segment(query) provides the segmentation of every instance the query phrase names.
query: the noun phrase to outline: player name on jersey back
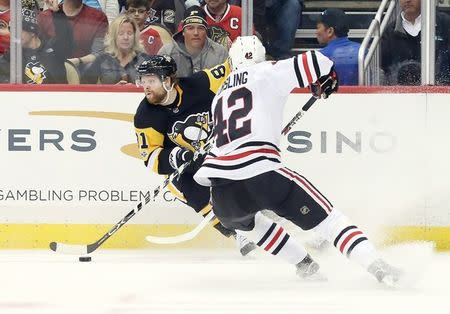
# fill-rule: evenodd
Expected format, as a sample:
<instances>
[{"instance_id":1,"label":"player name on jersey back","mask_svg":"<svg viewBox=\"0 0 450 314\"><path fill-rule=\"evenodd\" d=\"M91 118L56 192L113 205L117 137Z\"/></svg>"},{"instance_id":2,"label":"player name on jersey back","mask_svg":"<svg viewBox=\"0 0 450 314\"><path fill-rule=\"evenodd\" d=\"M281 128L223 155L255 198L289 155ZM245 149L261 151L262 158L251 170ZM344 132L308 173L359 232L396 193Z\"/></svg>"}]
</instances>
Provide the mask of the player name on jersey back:
<instances>
[{"instance_id":1,"label":"player name on jersey back","mask_svg":"<svg viewBox=\"0 0 450 314\"><path fill-rule=\"evenodd\" d=\"M247 83L248 72L246 71L245 71L241 73L234 73L229 76L224 82L217 94L221 94L224 91L230 88L239 86Z\"/></svg>"},{"instance_id":2,"label":"player name on jersey back","mask_svg":"<svg viewBox=\"0 0 450 314\"><path fill-rule=\"evenodd\" d=\"M214 132L215 140L214 145L202 166L195 176L197 182L204 185L214 184L210 179L218 179L241 180L282 167L279 145L280 132L283 119L283 108L291 88L288 80L273 74L275 64L270 62L264 62L257 65L232 72L224 82L213 100L212 110L214 123ZM278 62L279 69L284 63L286 67L292 67L293 61Z\"/></svg>"}]
</instances>

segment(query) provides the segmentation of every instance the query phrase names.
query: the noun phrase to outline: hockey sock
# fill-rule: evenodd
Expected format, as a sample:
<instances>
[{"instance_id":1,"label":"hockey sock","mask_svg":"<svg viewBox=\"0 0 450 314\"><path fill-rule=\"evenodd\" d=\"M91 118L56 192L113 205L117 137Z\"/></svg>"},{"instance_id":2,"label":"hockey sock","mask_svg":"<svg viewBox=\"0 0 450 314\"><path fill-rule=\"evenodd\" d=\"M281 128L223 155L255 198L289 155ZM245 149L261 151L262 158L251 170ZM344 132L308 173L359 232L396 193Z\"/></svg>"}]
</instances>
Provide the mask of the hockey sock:
<instances>
[{"instance_id":1,"label":"hockey sock","mask_svg":"<svg viewBox=\"0 0 450 314\"><path fill-rule=\"evenodd\" d=\"M337 209L333 209L328 217L312 230L318 233L322 237L326 239L336 247L341 253L362 266L366 270L370 264L378 258L378 253L372 243L368 239L366 235L356 226L351 223L348 218Z\"/></svg>"},{"instance_id":2,"label":"hockey sock","mask_svg":"<svg viewBox=\"0 0 450 314\"><path fill-rule=\"evenodd\" d=\"M281 257L291 264L296 264L303 260L306 256L307 252L304 247L295 242L283 228L272 220L258 212L255 216L255 225L253 229L249 231L245 231L239 230L239 234L240 234L255 242L260 247L273 255Z\"/></svg>"}]
</instances>

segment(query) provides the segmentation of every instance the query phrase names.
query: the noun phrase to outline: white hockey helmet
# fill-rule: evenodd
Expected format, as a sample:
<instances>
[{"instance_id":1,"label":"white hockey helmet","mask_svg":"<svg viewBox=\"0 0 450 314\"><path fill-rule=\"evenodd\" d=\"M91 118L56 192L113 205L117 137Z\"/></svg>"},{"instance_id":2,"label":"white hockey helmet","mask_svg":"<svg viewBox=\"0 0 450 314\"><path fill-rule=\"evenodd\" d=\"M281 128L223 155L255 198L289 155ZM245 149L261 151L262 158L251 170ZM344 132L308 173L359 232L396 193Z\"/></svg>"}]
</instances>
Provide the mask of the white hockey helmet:
<instances>
[{"instance_id":1,"label":"white hockey helmet","mask_svg":"<svg viewBox=\"0 0 450 314\"><path fill-rule=\"evenodd\" d=\"M253 35L251 36L240 36L233 42L229 51L229 60L233 71L239 69L243 67L247 67L260 62L265 61L266 50L257 36Z\"/></svg>"}]
</instances>

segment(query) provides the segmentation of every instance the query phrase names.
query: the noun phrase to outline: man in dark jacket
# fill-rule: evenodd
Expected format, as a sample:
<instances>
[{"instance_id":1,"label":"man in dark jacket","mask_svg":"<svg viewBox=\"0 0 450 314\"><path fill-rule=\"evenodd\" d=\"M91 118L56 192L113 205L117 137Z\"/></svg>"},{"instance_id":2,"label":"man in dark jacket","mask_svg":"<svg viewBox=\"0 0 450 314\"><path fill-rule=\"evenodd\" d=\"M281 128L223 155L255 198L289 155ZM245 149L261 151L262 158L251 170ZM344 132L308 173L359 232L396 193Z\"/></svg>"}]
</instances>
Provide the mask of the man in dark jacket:
<instances>
[{"instance_id":1,"label":"man in dark jacket","mask_svg":"<svg viewBox=\"0 0 450 314\"><path fill-rule=\"evenodd\" d=\"M383 36L381 44L382 54L381 67L384 72L387 85L421 85L421 0L400 0L401 12L397 17L395 21L388 25ZM436 81L436 85L450 85L450 19L446 14L437 12L436 15L435 55L436 61L435 65Z\"/></svg>"},{"instance_id":2,"label":"man in dark jacket","mask_svg":"<svg viewBox=\"0 0 450 314\"><path fill-rule=\"evenodd\" d=\"M67 43L66 39L71 37L72 33L67 21L65 14L61 11L54 12L62 17L58 19L54 19L55 24L56 36L47 41L39 36L39 29L37 21L36 12L28 9L22 9L22 28L21 41L23 49L22 53L23 57L22 63L23 67L22 78L22 83L33 84L63 84L67 83L66 72L64 63L72 49ZM9 83L10 71L10 55L8 53L0 58L0 83Z\"/></svg>"}]
</instances>

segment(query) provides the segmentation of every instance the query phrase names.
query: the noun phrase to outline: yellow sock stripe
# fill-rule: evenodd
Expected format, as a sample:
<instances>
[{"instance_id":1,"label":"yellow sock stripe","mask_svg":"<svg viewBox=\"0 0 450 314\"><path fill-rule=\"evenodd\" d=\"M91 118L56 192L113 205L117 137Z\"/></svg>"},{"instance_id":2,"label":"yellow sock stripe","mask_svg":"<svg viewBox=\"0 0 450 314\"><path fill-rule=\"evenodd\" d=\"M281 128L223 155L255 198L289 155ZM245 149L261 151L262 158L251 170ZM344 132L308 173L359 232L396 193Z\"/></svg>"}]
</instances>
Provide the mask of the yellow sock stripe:
<instances>
[{"instance_id":1,"label":"yellow sock stripe","mask_svg":"<svg viewBox=\"0 0 450 314\"><path fill-rule=\"evenodd\" d=\"M212 205L210 204L207 205L198 213L204 216L206 216L212 209Z\"/></svg>"},{"instance_id":2,"label":"yellow sock stripe","mask_svg":"<svg viewBox=\"0 0 450 314\"><path fill-rule=\"evenodd\" d=\"M220 223L219 219L217 218L215 218L212 222L212 226L214 226L218 224L219 223Z\"/></svg>"}]
</instances>

